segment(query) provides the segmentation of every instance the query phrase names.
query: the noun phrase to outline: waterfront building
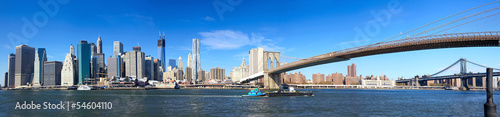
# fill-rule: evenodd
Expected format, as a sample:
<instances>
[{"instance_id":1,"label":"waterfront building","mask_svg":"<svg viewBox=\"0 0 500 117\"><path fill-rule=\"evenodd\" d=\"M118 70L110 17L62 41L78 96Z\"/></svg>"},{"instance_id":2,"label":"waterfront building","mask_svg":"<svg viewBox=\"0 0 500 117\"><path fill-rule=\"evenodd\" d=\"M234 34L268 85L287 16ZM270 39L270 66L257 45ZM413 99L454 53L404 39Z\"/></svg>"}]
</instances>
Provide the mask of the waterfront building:
<instances>
[{"instance_id":1,"label":"waterfront building","mask_svg":"<svg viewBox=\"0 0 500 117\"><path fill-rule=\"evenodd\" d=\"M203 82L207 80L206 78L206 74L204 70L200 70L198 74L198 79L199 77L198 82L202 83L200 82Z\"/></svg>"},{"instance_id":2,"label":"waterfront building","mask_svg":"<svg viewBox=\"0 0 500 117\"><path fill-rule=\"evenodd\" d=\"M5 72L4 81L4 86L2 87L8 87L8 72Z\"/></svg>"},{"instance_id":3,"label":"waterfront building","mask_svg":"<svg viewBox=\"0 0 500 117\"><path fill-rule=\"evenodd\" d=\"M234 67L232 70L231 75L230 73L232 81L239 81L241 79L249 76L249 66L245 63L245 59L243 57L242 62L239 67Z\"/></svg>"},{"instance_id":4,"label":"waterfront building","mask_svg":"<svg viewBox=\"0 0 500 117\"><path fill-rule=\"evenodd\" d=\"M48 61L44 63L44 76L43 85L46 86L57 85L61 85L61 75L62 65L63 67L62 62L58 61Z\"/></svg>"},{"instance_id":5,"label":"waterfront building","mask_svg":"<svg viewBox=\"0 0 500 117\"><path fill-rule=\"evenodd\" d=\"M316 74L312 74L312 83L317 84L325 82L325 75L323 74L318 73Z\"/></svg>"},{"instance_id":6,"label":"waterfront building","mask_svg":"<svg viewBox=\"0 0 500 117\"><path fill-rule=\"evenodd\" d=\"M44 62L47 61L46 52L45 48L38 48L36 54L35 54L34 71L33 86L41 86L44 78Z\"/></svg>"},{"instance_id":7,"label":"waterfront building","mask_svg":"<svg viewBox=\"0 0 500 117\"><path fill-rule=\"evenodd\" d=\"M123 44L119 41L114 41L113 44L113 56L118 56L122 54L123 52Z\"/></svg>"},{"instance_id":8,"label":"waterfront building","mask_svg":"<svg viewBox=\"0 0 500 117\"><path fill-rule=\"evenodd\" d=\"M336 72L337 73L328 74L328 76L326 76L326 82L330 82L334 85L344 85L344 77L342 73L338 73Z\"/></svg>"},{"instance_id":9,"label":"waterfront building","mask_svg":"<svg viewBox=\"0 0 500 117\"><path fill-rule=\"evenodd\" d=\"M90 70L91 52L90 44L87 43L87 41L83 40L78 44L78 65L78 80L77 84L80 85L82 85L85 78L89 78L91 77Z\"/></svg>"},{"instance_id":10,"label":"waterfront building","mask_svg":"<svg viewBox=\"0 0 500 117\"><path fill-rule=\"evenodd\" d=\"M193 39L193 43L191 44L193 44L192 49L193 54L192 69L192 80L194 84L196 84L195 80L196 82L198 78L198 71L202 70L201 69L200 52L200 40L198 39Z\"/></svg>"},{"instance_id":11,"label":"waterfront building","mask_svg":"<svg viewBox=\"0 0 500 117\"><path fill-rule=\"evenodd\" d=\"M137 78L141 78L145 76L145 63L144 65L145 59L145 53L141 52L141 48L140 46L138 47L133 47L133 51L132 51L125 53L123 61L124 61L125 65L125 76L134 76Z\"/></svg>"},{"instance_id":12,"label":"waterfront building","mask_svg":"<svg viewBox=\"0 0 500 117\"><path fill-rule=\"evenodd\" d=\"M15 80L13 84L16 87L23 85L27 85L28 83L32 83L33 76L32 76L34 72L35 50L35 48L31 47L30 47L27 45L19 45L21 46L16 46L15 66Z\"/></svg>"},{"instance_id":13,"label":"waterfront building","mask_svg":"<svg viewBox=\"0 0 500 117\"><path fill-rule=\"evenodd\" d=\"M148 56L145 57L145 76L146 76L148 80L152 80L156 79L155 75L154 66L155 68L154 61L153 57L152 57L148 55Z\"/></svg>"},{"instance_id":14,"label":"waterfront building","mask_svg":"<svg viewBox=\"0 0 500 117\"><path fill-rule=\"evenodd\" d=\"M163 73L159 61L159 59L154 59L154 72L155 70L154 74L156 79L153 79L159 81L163 81L163 76L162 78Z\"/></svg>"},{"instance_id":15,"label":"waterfront building","mask_svg":"<svg viewBox=\"0 0 500 117\"><path fill-rule=\"evenodd\" d=\"M166 65L165 54L165 34L163 34L163 38L160 33L159 37L160 36L158 40L158 56L160 65L162 68L162 70L166 70L167 65L166 67L165 63Z\"/></svg>"},{"instance_id":16,"label":"waterfront building","mask_svg":"<svg viewBox=\"0 0 500 117\"><path fill-rule=\"evenodd\" d=\"M174 68L178 68L176 64L176 60L174 59L169 59L169 66L171 66L172 68L176 67Z\"/></svg>"},{"instance_id":17,"label":"waterfront building","mask_svg":"<svg viewBox=\"0 0 500 117\"><path fill-rule=\"evenodd\" d=\"M192 67L192 58L191 51L188 55L188 63L187 67L193 68Z\"/></svg>"},{"instance_id":18,"label":"waterfront building","mask_svg":"<svg viewBox=\"0 0 500 117\"><path fill-rule=\"evenodd\" d=\"M255 48L250 50L249 53L249 73L250 75L253 74L264 71L263 70L263 52L264 52L263 48L260 47L256 49Z\"/></svg>"},{"instance_id":19,"label":"waterfront building","mask_svg":"<svg viewBox=\"0 0 500 117\"><path fill-rule=\"evenodd\" d=\"M101 77L105 77L105 71L106 65L104 63L105 59L104 58L104 53L96 53L92 55L91 56L91 74L92 78L96 79Z\"/></svg>"},{"instance_id":20,"label":"waterfront building","mask_svg":"<svg viewBox=\"0 0 500 117\"><path fill-rule=\"evenodd\" d=\"M357 77L356 74L356 66L353 62L352 65L348 66L348 75L346 76L353 77Z\"/></svg>"},{"instance_id":21,"label":"waterfront building","mask_svg":"<svg viewBox=\"0 0 500 117\"><path fill-rule=\"evenodd\" d=\"M209 71L205 71L205 78L204 82L206 82L211 79L211 75Z\"/></svg>"},{"instance_id":22,"label":"waterfront building","mask_svg":"<svg viewBox=\"0 0 500 117\"><path fill-rule=\"evenodd\" d=\"M120 56L112 56L107 59L107 66L108 64L107 71L107 77L110 78L117 77L121 77L121 75L120 71L121 67L120 66L123 61L122 60Z\"/></svg>"},{"instance_id":23,"label":"waterfront building","mask_svg":"<svg viewBox=\"0 0 500 117\"><path fill-rule=\"evenodd\" d=\"M211 75L211 78L217 81L223 81L225 78L225 69L222 69L218 67L214 68L213 67L210 71Z\"/></svg>"},{"instance_id":24,"label":"waterfront building","mask_svg":"<svg viewBox=\"0 0 500 117\"><path fill-rule=\"evenodd\" d=\"M396 84L395 80L382 80L381 77L377 76L376 79L372 80L372 79L369 80L365 79L361 79L360 83L362 84L359 84L363 86L363 88L376 88L389 87L393 88L392 87L396 86Z\"/></svg>"},{"instance_id":25,"label":"waterfront building","mask_svg":"<svg viewBox=\"0 0 500 117\"><path fill-rule=\"evenodd\" d=\"M5 85L8 87L13 88L15 87L14 83L15 85L15 62L16 58L15 54L11 53L10 55L9 53L8 60L8 75L9 75L7 79L7 83Z\"/></svg>"},{"instance_id":26,"label":"waterfront building","mask_svg":"<svg viewBox=\"0 0 500 117\"><path fill-rule=\"evenodd\" d=\"M282 81L283 81L287 84L302 84L307 82L305 78L305 74L304 76L300 71L299 73L293 72L295 73L291 73L282 75L282 79L283 77Z\"/></svg>"},{"instance_id":27,"label":"waterfront building","mask_svg":"<svg viewBox=\"0 0 500 117\"><path fill-rule=\"evenodd\" d=\"M181 80L183 80L186 79L184 80L191 81L192 75L193 75L192 72L192 68L190 67L186 67L185 70L185 75L184 79Z\"/></svg>"},{"instance_id":28,"label":"waterfront building","mask_svg":"<svg viewBox=\"0 0 500 117\"><path fill-rule=\"evenodd\" d=\"M75 74L76 72L74 58L72 54L70 53L68 53L65 58L61 72L61 83L59 83L63 86L71 86L78 82L78 79Z\"/></svg>"}]
</instances>

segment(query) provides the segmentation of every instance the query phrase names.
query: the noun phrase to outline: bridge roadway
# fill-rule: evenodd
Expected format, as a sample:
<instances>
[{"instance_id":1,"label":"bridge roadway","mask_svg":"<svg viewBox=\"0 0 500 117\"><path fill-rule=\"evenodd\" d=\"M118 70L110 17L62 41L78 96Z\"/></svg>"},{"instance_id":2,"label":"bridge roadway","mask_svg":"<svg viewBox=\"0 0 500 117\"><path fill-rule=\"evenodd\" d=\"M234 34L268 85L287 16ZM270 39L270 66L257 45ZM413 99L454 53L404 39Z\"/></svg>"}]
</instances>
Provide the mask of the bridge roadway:
<instances>
[{"instance_id":1,"label":"bridge roadway","mask_svg":"<svg viewBox=\"0 0 500 117\"><path fill-rule=\"evenodd\" d=\"M462 74L452 75L441 76L433 77L423 77L418 79L418 81L436 80L447 79L465 78L480 77L486 77L486 73L466 73L468 74L460 75ZM410 79L404 79L402 80L396 80L396 83L404 83L409 82L412 80ZM493 72L493 76L500 76L500 72Z\"/></svg>"},{"instance_id":2,"label":"bridge roadway","mask_svg":"<svg viewBox=\"0 0 500 117\"><path fill-rule=\"evenodd\" d=\"M487 32L475 32L461 33L447 34L427 36L411 38L405 38L403 39L385 42L381 42L369 45L357 47L352 48L324 54L300 60L283 65L277 67L269 70L268 73L281 73L293 70L317 65L348 60L352 58L374 55L399 52L419 50L430 49L446 48L465 47L487 47L500 46L500 31L489 31Z\"/></svg>"}]
</instances>

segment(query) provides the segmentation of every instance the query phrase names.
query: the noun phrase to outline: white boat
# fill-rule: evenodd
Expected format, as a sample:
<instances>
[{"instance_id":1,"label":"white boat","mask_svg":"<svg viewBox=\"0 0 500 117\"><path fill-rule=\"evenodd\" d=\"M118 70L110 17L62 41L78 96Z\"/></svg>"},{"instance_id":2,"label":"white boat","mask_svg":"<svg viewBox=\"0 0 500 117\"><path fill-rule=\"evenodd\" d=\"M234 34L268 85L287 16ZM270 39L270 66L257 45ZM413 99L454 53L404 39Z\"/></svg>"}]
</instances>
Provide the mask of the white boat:
<instances>
[{"instance_id":1,"label":"white boat","mask_svg":"<svg viewBox=\"0 0 500 117\"><path fill-rule=\"evenodd\" d=\"M86 85L82 85L80 86L79 86L77 90L91 90L91 87L90 87Z\"/></svg>"}]
</instances>

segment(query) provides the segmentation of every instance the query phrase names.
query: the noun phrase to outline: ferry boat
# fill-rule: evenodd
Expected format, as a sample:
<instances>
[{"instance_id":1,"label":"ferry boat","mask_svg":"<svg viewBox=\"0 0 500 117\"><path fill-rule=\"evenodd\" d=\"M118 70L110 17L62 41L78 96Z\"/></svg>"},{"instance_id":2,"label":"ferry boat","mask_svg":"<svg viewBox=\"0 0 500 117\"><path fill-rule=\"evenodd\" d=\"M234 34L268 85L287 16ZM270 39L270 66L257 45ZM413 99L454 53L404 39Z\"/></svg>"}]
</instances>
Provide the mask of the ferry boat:
<instances>
[{"instance_id":1,"label":"ferry boat","mask_svg":"<svg viewBox=\"0 0 500 117\"><path fill-rule=\"evenodd\" d=\"M82 85L80 86L79 86L77 90L91 90L91 87L90 87L86 85Z\"/></svg>"},{"instance_id":2,"label":"ferry boat","mask_svg":"<svg viewBox=\"0 0 500 117\"><path fill-rule=\"evenodd\" d=\"M280 90L272 92L269 92L267 95L267 97L272 97L289 96L314 96L312 92L310 91L297 91L293 88L295 87L288 87L289 91L282 91L280 86Z\"/></svg>"},{"instance_id":3,"label":"ferry boat","mask_svg":"<svg viewBox=\"0 0 500 117\"><path fill-rule=\"evenodd\" d=\"M241 95L244 97L259 97L266 96L266 95L265 91L264 93L262 92L257 88L252 90L247 94L249 95Z\"/></svg>"}]
</instances>

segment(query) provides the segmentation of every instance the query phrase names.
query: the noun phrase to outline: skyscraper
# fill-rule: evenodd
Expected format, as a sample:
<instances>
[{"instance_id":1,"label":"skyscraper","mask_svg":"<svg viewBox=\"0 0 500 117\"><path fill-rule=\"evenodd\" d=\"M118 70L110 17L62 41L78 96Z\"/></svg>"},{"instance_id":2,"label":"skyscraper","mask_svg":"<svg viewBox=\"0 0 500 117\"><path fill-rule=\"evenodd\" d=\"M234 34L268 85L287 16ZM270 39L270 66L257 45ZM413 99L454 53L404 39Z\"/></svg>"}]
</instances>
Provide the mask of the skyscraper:
<instances>
[{"instance_id":1,"label":"skyscraper","mask_svg":"<svg viewBox=\"0 0 500 117\"><path fill-rule=\"evenodd\" d=\"M70 50L70 54L74 56L75 56L75 52L74 47L71 43Z\"/></svg>"},{"instance_id":2,"label":"skyscraper","mask_svg":"<svg viewBox=\"0 0 500 117\"><path fill-rule=\"evenodd\" d=\"M16 60L15 56L16 58L15 54L11 53L10 55L9 53L8 62L8 80L7 84L4 84L8 87L13 88L15 87L14 83L15 79L15 60Z\"/></svg>"},{"instance_id":3,"label":"skyscraper","mask_svg":"<svg viewBox=\"0 0 500 117\"><path fill-rule=\"evenodd\" d=\"M111 57L107 59L107 66L108 64L107 70L107 74L108 78L112 78L113 76L118 77L120 77L121 76L120 71L120 65L121 65L120 63L122 62L121 57L117 56L111 56Z\"/></svg>"},{"instance_id":4,"label":"skyscraper","mask_svg":"<svg viewBox=\"0 0 500 117\"><path fill-rule=\"evenodd\" d=\"M169 66L171 66L172 68L176 67L174 68L178 68L176 64L176 60L174 59L169 59Z\"/></svg>"},{"instance_id":5,"label":"skyscraper","mask_svg":"<svg viewBox=\"0 0 500 117\"><path fill-rule=\"evenodd\" d=\"M192 67L192 58L191 51L188 55L188 63L187 67L193 68Z\"/></svg>"},{"instance_id":6,"label":"skyscraper","mask_svg":"<svg viewBox=\"0 0 500 117\"><path fill-rule=\"evenodd\" d=\"M23 85L27 85L27 83L32 83L32 75L34 71L34 64L33 64L35 60L35 48L31 47L30 47L27 45L21 45L16 47L15 66L15 80L14 84L16 88L17 87Z\"/></svg>"},{"instance_id":7,"label":"skyscraper","mask_svg":"<svg viewBox=\"0 0 500 117\"><path fill-rule=\"evenodd\" d=\"M165 51L165 34L163 34L163 38L161 35L161 34L159 35L160 37L158 41L158 57L160 61L160 65L163 70L165 71L166 69Z\"/></svg>"},{"instance_id":8,"label":"skyscraper","mask_svg":"<svg viewBox=\"0 0 500 117\"><path fill-rule=\"evenodd\" d=\"M75 74L76 72L75 65L73 55L72 56L70 52L69 54L67 54L65 59L63 65L61 72L61 83L59 83L63 86L71 86L78 82L78 76L77 78Z\"/></svg>"},{"instance_id":9,"label":"skyscraper","mask_svg":"<svg viewBox=\"0 0 500 117\"><path fill-rule=\"evenodd\" d=\"M213 67L210 71L211 75L211 78L215 80L223 81L225 77L225 69L222 69L218 67L214 68Z\"/></svg>"},{"instance_id":10,"label":"skyscraper","mask_svg":"<svg viewBox=\"0 0 500 117\"><path fill-rule=\"evenodd\" d=\"M183 69L183 65L182 58L180 55L178 59L179 65L180 66L178 66L181 71Z\"/></svg>"},{"instance_id":11,"label":"skyscraper","mask_svg":"<svg viewBox=\"0 0 500 117\"><path fill-rule=\"evenodd\" d=\"M123 52L123 44L119 41L114 41L113 44L113 56L117 56L122 54Z\"/></svg>"},{"instance_id":12,"label":"skyscraper","mask_svg":"<svg viewBox=\"0 0 500 117\"><path fill-rule=\"evenodd\" d=\"M97 48L95 44L93 43L88 43L90 44L91 54L92 55L96 54L97 52Z\"/></svg>"},{"instance_id":13,"label":"skyscraper","mask_svg":"<svg viewBox=\"0 0 500 117\"><path fill-rule=\"evenodd\" d=\"M154 63L154 58L150 56L146 56L145 59L145 63L144 61L145 67L145 76L146 76L148 80L153 80L157 78L155 78Z\"/></svg>"},{"instance_id":14,"label":"skyscraper","mask_svg":"<svg viewBox=\"0 0 500 117\"><path fill-rule=\"evenodd\" d=\"M61 85L61 75L62 63L59 61L48 61L44 63L44 78L43 82L45 86L56 85Z\"/></svg>"},{"instance_id":15,"label":"skyscraper","mask_svg":"<svg viewBox=\"0 0 500 117\"><path fill-rule=\"evenodd\" d=\"M133 51L132 51L125 53L124 57L125 69L125 75L128 76L134 76L137 78L143 78L145 74L145 63L144 65L145 59L145 55L144 53L139 50L141 50L140 47L133 47Z\"/></svg>"},{"instance_id":16,"label":"skyscraper","mask_svg":"<svg viewBox=\"0 0 500 117\"><path fill-rule=\"evenodd\" d=\"M352 65L348 66L348 75L346 76L352 77L356 77L356 66L353 62Z\"/></svg>"},{"instance_id":17,"label":"skyscraper","mask_svg":"<svg viewBox=\"0 0 500 117\"><path fill-rule=\"evenodd\" d=\"M8 72L5 72L4 81L4 86L2 87L8 87Z\"/></svg>"},{"instance_id":18,"label":"skyscraper","mask_svg":"<svg viewBox=\"0 0 500 117\"><path fill-rule=\"evenodd\" d=\"M102 53L102 41L100 35L99 36L97 42L97 53Z\"/></svg>"},{"instance_id":19,"label":"skyscraper","mask_svg":"<svg viewBox=\"0 0 500 117\"><path fill-rule=\"evenodd\" d=\"M78 85L82 85L85 78L90 78L90 67L91 51L90 44L87 43L87 41L83 40L78 44L78 81Z\"/></svg>"},{"instance_id":20,"label":"skyscraper","mask_svg":"<svg viewBox=\"0 0 500 117\"><path fill-rule=\"evenodd\" d=\"M34 70L33 86L39 86L43 83L44 75L44 62L47 61L46 53L45 48L38 48L38 49L35 55Z\"/></svg>"},{"instance_id":21,"label":"skyscraper","mask_svg":"<svg viewBox=\"0 0 500 117\"><path fill-rule=\"evenodd\" d=\"M198 70L199 72L201 68L200 63L200 40L198 39L193 39L193 44L192 48L193 54L192 73L192 80L194 84L196 84L195 80L196 82L198 78Z\"/></svg>"}]
</instances>

